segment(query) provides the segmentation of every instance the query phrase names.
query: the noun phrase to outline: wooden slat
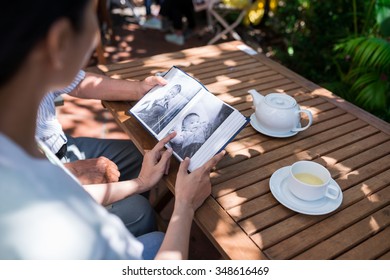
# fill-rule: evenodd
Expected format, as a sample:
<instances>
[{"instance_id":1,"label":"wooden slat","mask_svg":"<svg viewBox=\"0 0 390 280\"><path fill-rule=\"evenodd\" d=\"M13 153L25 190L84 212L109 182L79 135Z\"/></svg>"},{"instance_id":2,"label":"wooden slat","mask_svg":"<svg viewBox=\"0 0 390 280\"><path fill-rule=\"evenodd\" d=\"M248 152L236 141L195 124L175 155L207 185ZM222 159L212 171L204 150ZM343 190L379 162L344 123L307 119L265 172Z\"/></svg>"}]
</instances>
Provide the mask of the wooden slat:
<instances>
[{"instance_id":1,"label":"wooden slat","mask_svg":"<svg viewBox=\"0 0 390 280\"><path fill-rule=\"evenodd\" d=\"M217 65L216 63L212 64L214 66L207 67L200 69L193 71L191 68L192 65L183 65L175 61L168 61L160 65L156 65L154 69L145 69L141 72L138 71L134 72L129 72L120 74L116 74L112 76L113 78L117 77L123 79L144 79L146 76L155 74L158 72L164 72L168 70L174 65L180 68L188 73L189 75L194 76L203 83L206 84L216 81L216 76L220 75L236 77L240 77L244 75L244 73L249 73L251 72L250 68L256 66L256 61L244 56L239 58L244 62L241 66L241 60L234 60L235 64L240 65L233 68L226 65L221 60ZM265 71L269 69L268 67L264 66L259 68ZM212 73L212 75L208 74L206 73Z\"/></svg>"},{"instance_id":2,"label":"wooden slat","mask_svg":"<svg viewBox=\"0 0 390 280\"><path fill-rule=\"evenodd\" d=\"M198 71L200 75L203 71L207 71L210 65L216 65L218 64L223 66L231 71L235 69L235 65L240 64L246 64L250 61L256 61L251 57L249 57L240 51L234 50L236 51L224 53L214 56L209 53L202 57L194 56L194 54L186 56L180 55L177 57L168 57L163 55L159 56L154 56L153 59L145 60L142 62L135 62L119 64L120 67L113 71L109 71L105 66L101 66L101 69L109 76L116 78L121 78L142 79L151 74L168 70L168 69L174 65L186 70L190 75L194 71Z\"/></svg>"},{"instance_id":3,"label":"wooden slat","mask_svg":"<svg viewBox=\"0 0 390 280\"><path fill-rule=\"evenodd\" d=\"M337 259L356 260L379 259L383 259L390 260L390 255L386 255L390 249L390 228L388 225L387 228L371 237L363 243L356 246L346 253L338 257ZM389 215L387 212L387 220L389 220Z\"/></svg>"},{"instance_id":4,"label":"wooden slat","mask_svg":"<svg viewBox=\"0 0 390 280\"><path fill-rule=\"evenodd\" d=\"M208 236L212 235L211 239L214 244L224 256L226 259L267 259L267 258L247 235L241 231L222 208L212 199L207 199L205 203L196 213L195 219L197 223L204 231ZM231 240L239 240L239 242L231 242Z\"/></svg>"},{"instance_id":5,"label":"wooden slat","mask_svg":"<svg viewBox=\"0 0 390 280\"><path fill-rule=\"evenodd\" d=\"M263 251L271 258L274 259L289 259L310 248L318 242L327 238L350 226L365 217L378 210L388 205L389 205L390 195L390 189L384 189L370 196L335 214L315 225L315 227L311 227L302 231L287 239L282 241L275 245ZM265 249L267 244L263 244Z\"/></svg>"},{"instance_id":6,"label":"wooden slat","mask_svg":"<svg viewBox=\"0 0 390 280\"><path fill-rule=\"evenodd\" d=\"M238 50L236 46L242 44L242 42L238 42L232 43L228 43L211 46L200 47L188 49L173 53L156 55L152 57L143 59L138 59L126 61L119 62L115 64L107 65L99 65L99 69L103 72L107 73L107 75L111 75L111 73L119 69L135 67L149 67L163 61L170 61L173 59L180 59L181 61L185 61L189 60L193 57L202 57L205 61L208 59L217 57L224 54L233 52L242 53L242 52Z\"/></svg>"},{"instance_id":7,"label":"wooden slat","mask_svg":"<svg viewBox=\"0 0 390 280\"><path fill-rule=\"evenodd\" d=\"M273 246L263 251L271 258L274 259L289 259L310 248L318 242L327 238L350 226L375 211L377 211L383 207L389 205L390 195L390 189L384 189L342 211L337 213L312 227L300 232L286 240L284 240Z\"/></svg>"},{"instance_id":8,"label":"wooden slat","mask_svg":"<svg viewBox=\"0 0 390 280\"><path fill-rule=\"evenodd\" d=\"M390 260L390 248L388 251L379 257L378 256L378 260ZM364 256L365 255L363 251L362 253L362 259L365 259Z\"/></svg>"},{"instance_id":9,"label":"wooden slat","mask_svg":"<svg viewBox=\"0 0 390 280\"><path fill-rule=\"evenodd\" d=\"M249 77L245 77L241 78L240 83L229 84L228 90L229 94L236 96L244 96L250 98L247 91L254 88L260 92L267 93L274 91L277 86L283 85L283 88L287 90L291 88L295 88L300 87L290 81L284 79L284 77L278 74L274 71L266 71L268 72L255 73ZM222 92L226 92L226 87L222 88L219 82L205 84L209 91L217 93ZM223 99L223 96L218 96ZM238 91L241 94L237 94Z\"/></svg>"},{"instance_id":10,"label":"wooden slat","mask_svg":"<svg viewBox=\"0 0 390 280\"><path fill-rule=\"evenodd\" d=\"M376 212L328 239L297 256L293 259L299 259L303 260L308 259L332 259L351 248L355 248L341 258L345 259L350 258L356 259L358 253L365 249L369 251L371 257L368 256L366 251L364 254L366 259L373 259L387 251L390 246L390 207L386 207ZM380 231L383 233L379 233L375 239L370 240L358 249L357 245L373 236ZM333 245L337 243L337 247Z\"/></svg>"},{"instance_id":11,"label":"wooden slat","mask_svg":"<svg viewBox=\"0 0 390 280\"><path fill-rule=\"evenodd\" d=\"M362 166L367 166L369 163L381 158L383 158L385 164L389 164L390 160L387 156L390 152L390 142L385 142L369 149L356 154L351 154L351 151L360 151L359 147L352 147L352 150L348 147L337 152L337 151L315 160L316 161L326 166L330 172L333 178L338 178L340 174L344 174L349 173L357 169ZM338 161L340 163L333 164ZM348 158L344 160L343 158Z\"/></svg>"}]
</instances>

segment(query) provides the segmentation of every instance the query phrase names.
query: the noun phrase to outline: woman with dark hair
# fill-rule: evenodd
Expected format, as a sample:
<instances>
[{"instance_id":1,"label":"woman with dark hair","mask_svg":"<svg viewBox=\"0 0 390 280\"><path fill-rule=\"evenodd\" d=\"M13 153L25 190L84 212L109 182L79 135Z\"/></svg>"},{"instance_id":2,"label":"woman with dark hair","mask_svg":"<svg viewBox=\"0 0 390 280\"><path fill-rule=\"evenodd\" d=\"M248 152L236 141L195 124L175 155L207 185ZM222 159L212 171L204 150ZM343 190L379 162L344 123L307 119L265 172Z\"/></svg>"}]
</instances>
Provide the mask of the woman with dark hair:
<instances>
[{"instance_id":1,"label":"woman with dark hair","mask_svg":"<svg viewBox=\"0 0 390 280\"><path fill-rule=\"evenodd\" d=\"M8 13L0 18L0 24L4 27L1 32L0 57L0 205L0 259L129 259L152 258L187 258L188 252L189 234L194 213L210 193L209 170L222 158L223 153L217 155L204 166L190 174L186 173L189 163L188 159L183 161L177 174L174 210L166 234L154 232L135 238L117 217L109 213L84 190L76 178L72 176L53 153L35 137L37 111L40 103L46 92L62 89L71 83L79 70L86 62L95 46L97 30L97 22L95 12L95 0L57 0L54 6L51 0L21 1L6 1L2 7ZM150 151L145 154L139 177L132 181L130 187L139 193L149 190L159 181L167 169L172 150L164 150L164 145L175 136L174 132L162 140ZM103 196L109 197L111 193L109 184Z\"/></svg>"}]
</instances>

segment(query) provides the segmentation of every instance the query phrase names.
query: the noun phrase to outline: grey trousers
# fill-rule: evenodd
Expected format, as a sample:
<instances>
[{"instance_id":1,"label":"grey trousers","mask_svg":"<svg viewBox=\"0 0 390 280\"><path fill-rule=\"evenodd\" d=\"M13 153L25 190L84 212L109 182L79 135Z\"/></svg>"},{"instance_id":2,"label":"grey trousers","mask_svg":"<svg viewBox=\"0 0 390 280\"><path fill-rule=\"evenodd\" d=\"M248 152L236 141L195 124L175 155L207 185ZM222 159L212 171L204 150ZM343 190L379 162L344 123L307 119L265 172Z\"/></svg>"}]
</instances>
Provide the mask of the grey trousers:
<instances>
[{"instance_id":1,"label":"grey trousers","mask_svg":"<svg viewBox=\"0 0 390 280\"><path fill-rule=\"evenodd\" d=\"M105 156L116 164L121 174L119 181L131 180L137 177L141 169L143 159L142 155L130 140L103 139L83 137L74 138L68 135L67 153L63 161L70 162L84 159L97 158L101 156ZM107 208L108 211L118 216L123 222L129 231L135 236L139 236L156 230L155 214L153 209L145 195L140 195L136 194L114 203Z\"/></svg>"}]
</instances>

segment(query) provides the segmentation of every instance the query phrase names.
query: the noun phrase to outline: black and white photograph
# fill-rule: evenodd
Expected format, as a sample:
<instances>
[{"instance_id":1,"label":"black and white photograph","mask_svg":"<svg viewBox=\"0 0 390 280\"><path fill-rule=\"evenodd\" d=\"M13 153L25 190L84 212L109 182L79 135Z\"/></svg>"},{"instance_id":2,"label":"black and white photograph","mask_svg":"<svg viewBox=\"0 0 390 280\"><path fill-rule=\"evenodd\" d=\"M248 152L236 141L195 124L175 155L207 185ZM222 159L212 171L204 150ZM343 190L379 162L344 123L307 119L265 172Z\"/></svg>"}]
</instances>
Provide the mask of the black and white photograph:
<instances>
[{"instance_id":1,"label":"black and white photograph","mask_svg":"<svg viewBox=\"0 0 390 280\"><path fill-rule=\"evenodd\" d=\"M176 154L183 159L187 157L191 158L229 115L233 112L232 108L220 102L214 100L205 99L196 104L185 116L178 120L177 125L172 130L176 131L177 135L170 142L171 147Z\"/></svg>"},{"instance_id":2,"label":"black and white photograph","mask_svg":"<svg viewBox=\"0 0 390 280\"><path fill-rule=\"evenodd\" d=\"M167 125L203 87L193 79L189 84L188 76L179 70L172 72L168 72L164 78L168 80L168 85L157 87L153 89L138 103L133 108L132 112L136 114L157 136ZM171 74L175 72L174 77Z\"/></svg>"}]
</instances>

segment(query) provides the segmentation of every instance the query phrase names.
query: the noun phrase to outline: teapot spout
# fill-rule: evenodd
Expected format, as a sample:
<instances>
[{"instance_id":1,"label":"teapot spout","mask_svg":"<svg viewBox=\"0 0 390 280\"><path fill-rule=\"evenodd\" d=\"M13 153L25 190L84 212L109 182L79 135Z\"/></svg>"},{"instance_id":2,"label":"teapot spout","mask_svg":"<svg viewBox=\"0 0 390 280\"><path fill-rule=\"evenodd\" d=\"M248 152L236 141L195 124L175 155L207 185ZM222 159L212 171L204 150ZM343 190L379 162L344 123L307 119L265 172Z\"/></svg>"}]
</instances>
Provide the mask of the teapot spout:
<instances>
[{"instance_id":1,"label":"teapot spout","mask_svg":"<svg viewBox=\"0 0 390 280\"><path fill-rule=\"evenodd\" d=\"M254 106L257 107L257 105L261 103L263 98L265 97L259 93L259 92L254 89L250 89L249 91L248 89L248 93L250 93L252 95Z\"/></svg>"}]
</instances>

